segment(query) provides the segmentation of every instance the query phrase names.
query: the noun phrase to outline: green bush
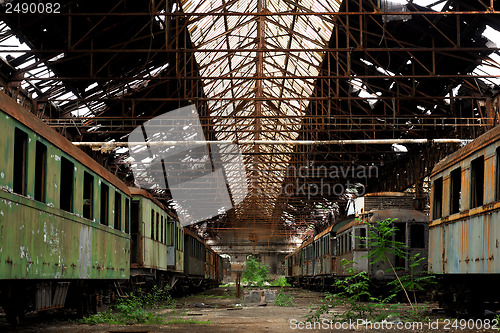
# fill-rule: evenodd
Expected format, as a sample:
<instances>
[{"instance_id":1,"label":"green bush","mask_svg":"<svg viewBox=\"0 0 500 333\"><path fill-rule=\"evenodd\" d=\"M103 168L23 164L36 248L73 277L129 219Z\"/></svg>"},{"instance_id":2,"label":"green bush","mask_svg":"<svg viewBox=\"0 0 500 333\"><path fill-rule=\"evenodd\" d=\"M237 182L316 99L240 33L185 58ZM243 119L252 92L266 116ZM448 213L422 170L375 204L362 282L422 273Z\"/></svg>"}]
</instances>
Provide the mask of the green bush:
<instances>
[{"instance_id":1,"label":"green bush","mask_svg":"<svg viewBox=\"0 0 500 333\"><path fill-rule=\"evenodd\" d=\"M255 285L259 287L263 287L265 283L270 280L269 275L269 267L266 265L256 260L253 256L249 256L245 263L245 267L242 273L242 282L248 283L252 286Z\"/></svg>"},{"instance_id":2,"label":"green bush","mask_svg":"<svg viewBox=\"0 0 500 333\"><path fill-rule=\"evenodd\" d=\"M273 280L270 283L271 286L277 287L292 286L287 282L285 277L281 277L281 278Z\"/></svg>"}]
</instances>

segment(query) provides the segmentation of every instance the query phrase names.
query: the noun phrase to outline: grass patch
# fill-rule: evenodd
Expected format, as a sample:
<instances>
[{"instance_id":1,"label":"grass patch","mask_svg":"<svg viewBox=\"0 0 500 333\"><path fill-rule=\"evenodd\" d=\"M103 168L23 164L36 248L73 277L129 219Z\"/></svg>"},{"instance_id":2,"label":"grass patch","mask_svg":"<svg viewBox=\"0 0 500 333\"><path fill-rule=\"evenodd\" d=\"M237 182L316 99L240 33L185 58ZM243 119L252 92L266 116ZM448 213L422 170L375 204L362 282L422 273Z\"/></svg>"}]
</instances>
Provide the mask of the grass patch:
<instances>
[{"instance_id":1,"label":"grass patch","mask_svg":"<svg viewBox=\"0 0 500 333\"><path fill-rule=\"evenodd\" d=\"M126 297L117 300L110 310L98 313L76 321L79 323L93 325L103 323L128 325L135 324L163 324L167 320L162 316L151 312L152 309L163 308L175 308L175 302L168 293L167 291L159 289L155 286L151 292L143 295L136 295L130 294Z\"/></svg>"},{"instance_id":2,"label":"grass patch","mask_svg":"<svg viewBox=\"0 0 500 333\"><path fill-rule=\"evenodd\" d=\"M280 291L276 296L274 303L276 306L289 307L295 306L294 301L293 303L294 297L284 292L283 289L280 289Z\"/></svg>"}]
</instances>

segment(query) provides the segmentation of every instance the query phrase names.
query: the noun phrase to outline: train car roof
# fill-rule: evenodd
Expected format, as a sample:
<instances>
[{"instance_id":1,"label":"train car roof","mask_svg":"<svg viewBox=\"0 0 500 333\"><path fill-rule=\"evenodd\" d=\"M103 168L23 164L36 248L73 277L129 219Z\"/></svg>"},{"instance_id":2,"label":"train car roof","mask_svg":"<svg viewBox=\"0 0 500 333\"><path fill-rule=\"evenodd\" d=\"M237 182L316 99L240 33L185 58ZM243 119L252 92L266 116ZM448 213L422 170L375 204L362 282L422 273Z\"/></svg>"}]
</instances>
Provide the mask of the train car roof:
<instances>
[{"instance_id":1,"label":"train car roof","mask_svg":"<svg viewBox=\"0 0 500 333\"><path fill-rule=\"evenodd\" d=\"M46 124L40 119L25 109L9 97L4 93L0 91L0 104L2 105L1 109L7 114L21 123L63 151L106 180L111 184L130 196L130 192L126 184L119 179L97 162L73 144L67 139Z\"/></svg>"},{"instance_id":2,"label":"train car roof","mask_svg":"<svg viewBox=\"0 0 500 333\"><path fill-rule=\"evenodd\" d=\"M409 196L409 194L404 192L395 192L387 191L385 192L381 192L369 193L365 194L362 196L360 197L381 197L390 196L394 197L395 196L399 196L403 197L405 196Z\"/></svg>"},{"instance_id":3,"label":"train car roof","mask_svg":"<svg viewBox=\"0 0 500 333\"><path fill-rule=\"evenodd\" d=\"M353 227L353 226L357 226L359 225L366 224L364 223L366 222L361 219L354 219L354 220L347 224L346 224L340 228L337 232L338 233L344 232L344 231L349 229Z\"/></svg>"},{"instance_id":4,"label":"train car roof","mask_svg":"<svg viewBox=\"0 0 500 333\"><path fill-rule=\"evenodd\" d=\"M372 214L367 221L371 223L374 222L384 220L389 218L396 219L403 221L428 222L429 222L429 217L421 211L405 209L388 209L382 210L372 212Z\"/></svg>"},{"instance_id":5,"label":"train car roof","mask_svg":"<svg viewBox=\"0 0 500 333\"><path fill-rule=\"evenodd\" d=\"M483 134L470 143L459 149L453 153L444 158L436 164L431 173L431 177L442 171L466 158L473 153L498 140L500 136L500 126L497 126Z\"/></svg>"},{"instance_id":6,"label":"train car roof","mask_svg":"<svg viewBox=\"0 0 500 333\"><path fill-rule=\"evenodd\" d=\"M338 234L352 228L352 227L368 223L376 223L374 222L385 220L389 218L396 219L399 221L410 222L408 221L421 222L429 222L429 217L423 213L419 211L406 209L388 209L384 210L380 210L371 212L368 219L359 218L345 225L338 230Z\"/></svg>"},{"instance_id":7,"label":"train car roof","mask_svg":"<svg viewBox=\"0 0 500 333\"><path fill-rule=\"evenodd\" d=\"M341 228L347 224L351 222L356 219L353 216L352 218L348 218L337 223L333 225L332 225L314 237L314 240L316 240L328 233L333 232L337 233L339 230Z\"/></svg>"},{"instance_id":8,"label":"train car roof","mask_svg":"<svg viewBox=\"0 0 500 333\"><path fill-rule=\"evenodd\" d=\"M177 219L177 215L170 209L168 208L160 202L152 195L147 191L141 188L133 187L129 187L129 190L132 196L141 196L148 199L152 201L156 204L168 214Z\"/></svg>"},{"instance_id":9,"label":"train car roof","mask_svg":"<svg viewBox=\"0 0 500 333\"><path fill-rule=\"evenodd\" d=\"M206 242L193 232L190 229L184 228L184 233L189 235L201 242L205 247L205 248L210 250L212 252L217 255L219 255L216 251L209 246Z\"/></svg>"},{"instance_id":10,"label":"train car roof","mask_svg":"<svg viewBox=\"0 0 500 333\"><path fill-rule=\"evenodd\" d=\"M315 241L326 234L330 232L333 232L338 233L340 228L341 228L355 219L354 217L344 220L339 222L331 226L330 226L317 235L312 239L310 239L303 243L291 253L286 256L285 258L287 258L293 255L308 245L309 245L314 241Z\"/></svg>"},{"instance_id":11,"label":"train car roof","mask_svg":"<svg viewBox=\"0 0 500 333\"><path fill-rule=\"evenodd\" d=\"M184 228L184 233L187 234L196 239L205 245L206 245L205 241L200 238L200 237L190 230L185 227Z\"/></svg>"}]
</instances>

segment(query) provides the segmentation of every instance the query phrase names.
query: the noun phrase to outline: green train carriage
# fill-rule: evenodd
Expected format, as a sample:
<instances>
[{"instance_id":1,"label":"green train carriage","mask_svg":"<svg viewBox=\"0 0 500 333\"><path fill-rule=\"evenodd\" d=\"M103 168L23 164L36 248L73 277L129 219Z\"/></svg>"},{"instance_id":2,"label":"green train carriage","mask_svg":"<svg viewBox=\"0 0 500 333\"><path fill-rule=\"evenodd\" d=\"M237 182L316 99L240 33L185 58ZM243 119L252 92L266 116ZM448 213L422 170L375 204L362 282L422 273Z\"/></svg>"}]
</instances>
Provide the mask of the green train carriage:
<instances>
[{"instance_id":1,"label":"green train carriage","mask_svg":"<svg viewBox=\"0 0 500 333\"><path fill-rule=\"evenodd\" d=\"M0 302L12 322L17 322L27 308L38 311L64 307L67 298L82 310L96 309L110 302L109 283L130 277L130 239L129 235L130 207L130 193L125 184L36 117L24 109L0 91L0 154Z\"/></svg>"},{"instance_id":2,"label":"green train carriage","mask_svg":"<svg viewBox=\"0 0 500 333\"><path fill-rule=\"evenodd\" d=\"M131 269L131 279L138 281L144 280L153 282L161 286L168 284L170 288L173 288L184 269L184 240L183 229L175 215L145 190L137 188L128 188L133 196L132 207L132 246Z\"/></svg>"}]
</instances>

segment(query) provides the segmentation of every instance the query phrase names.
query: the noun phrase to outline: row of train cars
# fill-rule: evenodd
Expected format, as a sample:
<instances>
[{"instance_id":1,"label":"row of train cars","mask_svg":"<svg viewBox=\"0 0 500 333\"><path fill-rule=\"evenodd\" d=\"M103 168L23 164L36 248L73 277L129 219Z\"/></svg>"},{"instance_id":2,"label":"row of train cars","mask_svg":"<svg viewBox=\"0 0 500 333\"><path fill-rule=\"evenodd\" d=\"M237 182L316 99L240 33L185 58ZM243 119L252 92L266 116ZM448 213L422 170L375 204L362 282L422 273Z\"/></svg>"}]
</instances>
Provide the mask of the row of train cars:
<instances>
[{"instance_id":1,"label":"row of train cars","mask_svg":"<svg viewBox=\"0 0 500 333\"><path fill-rule=\"evenodd\" d=\"M395 278L388 263L376 263L366 255L371 249L364 238L374 222L391 218L396 231L392 239L404 243L409 254L404 258L390 257L392 266L403 268L401 274L409 271L410 257L418 253L427 259L414 270L436 274L438 282L433 294L443 307L454 312L468 313L477 316L487 310L500 310L500 126L497 126L442 160L433 169L430 176L431 186L430 217L412 208L412 197L404 193L387 192L367 194L354 200L355 217L337 223L303 243L296 251L285 258L285 270L288 282L294 285L321 289L332 284L335 279L346 275L346 267L341 264L342 258L350 261L357 260L356 268L367 272L376 284L381 285Z\"/></svg>"},{"instance_id":2,"label":"row of train cars","mask_svg":"<svg viewBox=\"0 0 500 333\"><path fill-rule=\"evenodd\" d=\"M43 311L65 306L75 308L83 313L94 312L104 308L118 295L138 287L145 288L153 284L174 289L179 286L200 288L218 285L223 277L223 259L195 234L182 227L176 215L144 190L129 187L39 119L21 107L0 91L0 134L0 281L0 303L11 323L17 324L27 310Z\"/></svg>"},{"instance_id":3,"label":"row of train cars","mask_svg":"<svg viewBox=\"0 0 500 333\"><path fill-rule=\"evenodd\" d=\"M202 287L219 284L223 276L223 260L197 236L181 226L174 213L165 207L144 190L128 187L112 174L6 95L0 92L0 215L0 301L9 321L16 323L28 309L39 311L67 306L77 308L83 313L96 310L107 305L127 284L135 287L150 283L171 287L188 286ZM303 244L284 261L287 278L293 285L324 287L346 274L342 259L357 260L357 268L368 272L373 279L382 282L394 279L386 264L373 263L365 256L370 247L363 240L371 223L393 217L396 230L394 239L407 245L409 256L418 253L429 259L417 269L439 274L440 284L439 295L441 302L461 308L480 309L485 302L497 307L500 298L500 126L491 130L438 163L431 173L431 217L412 209L412 198L405 194L390 192L370 194L355 199L355 217L333 225ZM392 266L409 268L408 258L392 258Z\"/></svg>"}]
</instances>

